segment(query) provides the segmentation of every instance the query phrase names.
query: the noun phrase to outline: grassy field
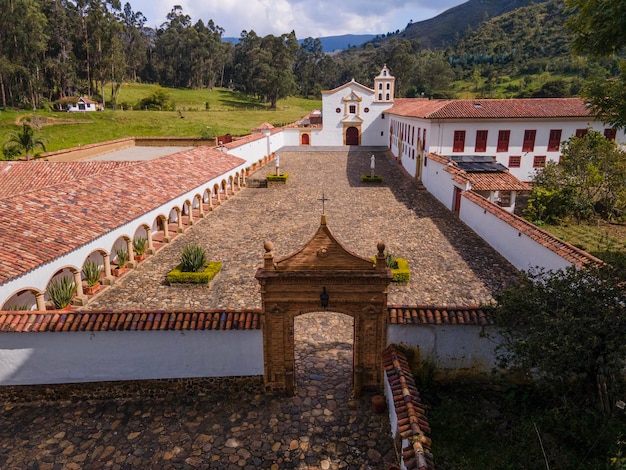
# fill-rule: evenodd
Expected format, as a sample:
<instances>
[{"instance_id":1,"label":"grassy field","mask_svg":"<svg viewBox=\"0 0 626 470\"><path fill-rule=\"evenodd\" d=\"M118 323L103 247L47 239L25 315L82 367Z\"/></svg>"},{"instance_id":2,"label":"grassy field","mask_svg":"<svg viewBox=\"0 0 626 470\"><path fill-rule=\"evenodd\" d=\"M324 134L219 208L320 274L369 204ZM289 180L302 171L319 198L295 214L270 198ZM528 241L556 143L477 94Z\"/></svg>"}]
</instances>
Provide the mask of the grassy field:
<instances>
[{"instance_id":1,"label":"grassy field","mask_svg":"<svg viewBox=\"0 0 626 470\"><path fill-rule=\"evenodd\" d=\"M41 110L34 112L9 110L0 112L0 144L5 143L10 133L19 130L19 123L28 118L36 126L38 134L46 141L46 151L51 151L131 136L180 136L213 137L229 133L233 135L245 135L250 133L251 129L265 122L278 126L294 122L314 109L321 109L321 100L310 100L299 98L289 98L279 101L277 110L270 110L268 105L236 92L225 89L201 90L190 90L168 89L175 111L153 111L129 110L130 105L135 106L139 100L148 96L156 89L157 85L129 84L122 87L118 103L124 104L124 110L110 110L94 113L63 113Z\"/></svg>"},{"instance_id":2,"label":"grassy field","mask_svg":"<svg viewBox=\"0 0 626 470\"><path fill-rule=\"evenodd\" d=\"M626 263L626 225L615 224L599 221L598 223L592 224L581 224L545 225L541 227L559 238L580 248L610 263L614 263L618 260L622 260L621 263Z\"/></svg>"}]
</instances>

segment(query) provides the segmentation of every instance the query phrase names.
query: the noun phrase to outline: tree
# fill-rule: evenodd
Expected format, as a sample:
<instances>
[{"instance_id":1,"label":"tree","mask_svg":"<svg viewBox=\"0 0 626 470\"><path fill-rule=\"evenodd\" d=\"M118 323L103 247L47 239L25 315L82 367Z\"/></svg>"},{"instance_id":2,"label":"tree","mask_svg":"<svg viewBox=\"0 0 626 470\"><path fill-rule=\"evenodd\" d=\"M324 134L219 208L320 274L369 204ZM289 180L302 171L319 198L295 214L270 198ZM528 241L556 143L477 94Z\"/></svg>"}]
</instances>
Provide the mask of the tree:
<instances>
[{"instance_id":1,"label":"tree","mask_svg":"<svg viewBox=\"0 0 626 470\"><path fill-rule=\"evenodd\" d=\"M38 146L45 152L45 144L43 139L35 135L34 129L24 121L21 131L13 132L10 134L9 138L5 143L5 148L13 149L17 149L21 152L25 153L27 160L30 160L33 153Z\"/></svg>"},{"instance_id":2,"label":"tree","mask_svg":"<svg viewBox=\"0 0 626 470\"><path fill-rule=\"evenodd\" d=\"M579 220L588 219L594 214L609 219L621 216L626 208L626 153L613 141L607 139L600 133L590 129L584 136L578 137L574 136L562 145L562 156L559 163L550 163L533 176L534 188L529 198L529 205L525 214L534 220L541 220L553 222L568 216L574 217Z\"/></svg>"},{"instance_id":3,"label":"tree","mask_svg":"<svg viewBox=\"0 0 626 470\"><path fill-rule=\"evenodd\" d=\"M567 11L572 15L567 23L574 36L573 45L575 53L588 53L595 57L606 57L622 51L626 45L626 5L625 1L603 0L565 0ZM590 98L594 111L601 120L618 128L626 128L626 61L622 60L619 63L619 74L609 78L601 77L593 78L584 90L586 95Z\"/></svg>"},{"instance_id":4,"label":"tree","mask_svg":"<svg viewBox=\"0 0 626 470\"><path fill-rule=\"evenodd\" d=\"M615 398L623 398L623 369L626 356L626 342L623 335L626 330L626 287L624 274L607 266L589 266L581 269L572 267L552 272L533 270L526 273L519 285L497 294L490 311L502 332L503 342L500 347L499 356L502 367L531 374L545 390L566 408L585 409L593 405L605 415L611 414Z\"/></svg>"}]
</instances>

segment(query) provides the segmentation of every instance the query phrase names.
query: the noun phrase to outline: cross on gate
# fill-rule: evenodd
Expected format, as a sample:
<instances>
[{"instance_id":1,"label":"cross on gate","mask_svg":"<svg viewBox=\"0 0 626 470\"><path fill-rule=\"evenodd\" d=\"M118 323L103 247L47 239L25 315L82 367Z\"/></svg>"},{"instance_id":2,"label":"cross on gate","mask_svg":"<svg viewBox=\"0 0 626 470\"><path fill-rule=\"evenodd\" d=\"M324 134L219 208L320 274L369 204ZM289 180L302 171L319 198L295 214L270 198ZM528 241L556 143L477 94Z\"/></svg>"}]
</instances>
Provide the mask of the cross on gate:
<instances>
[{"instance_id":1,"label":"cross on gate","mask_svg":"<svg viewBox=\"0 0 626 470\"><path fill-rule=\"evenodd\" d=\"M325 214L325 202L330 200L327 198L325 198L325 194L323 193L322 197L317 200L322 202L322 214Z\"/></svg>"}]
</instances>

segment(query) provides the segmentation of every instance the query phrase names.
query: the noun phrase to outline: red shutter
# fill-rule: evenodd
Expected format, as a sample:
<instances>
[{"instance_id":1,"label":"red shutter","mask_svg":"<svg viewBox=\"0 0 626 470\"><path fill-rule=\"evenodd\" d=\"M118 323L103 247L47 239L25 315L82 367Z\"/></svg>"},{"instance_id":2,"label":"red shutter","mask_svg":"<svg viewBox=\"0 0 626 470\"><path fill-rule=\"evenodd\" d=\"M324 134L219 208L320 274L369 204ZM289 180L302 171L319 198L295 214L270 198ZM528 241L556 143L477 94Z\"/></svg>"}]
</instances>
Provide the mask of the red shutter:
<instances>
[{"instance_id":1,"label":"red shutter","mask_svg":"<svg viewBox=\"0 0 626 470\"><path fill-rule=\"evenodd\" d=\"M486 152L487 144L488 131L486 130L477 130L476 135L475 152Z\"/></svg>"},{"instance_id":2,"label":"red shutter","mask_svg":"<svg viewBox=\"0 0 626 470\"><path fill-rule=\"evenodd\" d=\"M524 139L522 149L523 152L533 152L534 150L535 141L536 135L536 130L525 130L524 135Z\"/></svg>"},{"instance_id":3,"label":"red shutter","mask_svg":"<svg viewBox=\"0 0 626 470\"><path fill-rule=\"evenodd\" d=\"M464 150L465 136L465 131L455 131L454 134L453 152L463 152Z\"/></svg>"},{"instance_id":4,"label":"red shutter","mask_svg":"<svg viewBox=\"0 0 626 470\"><path fill-rule=\"evenodd\" d=\"M507 152L509 147L510 134L510 130L500 130L498 136L497 152Z\"/></svg>"}]
</instances>

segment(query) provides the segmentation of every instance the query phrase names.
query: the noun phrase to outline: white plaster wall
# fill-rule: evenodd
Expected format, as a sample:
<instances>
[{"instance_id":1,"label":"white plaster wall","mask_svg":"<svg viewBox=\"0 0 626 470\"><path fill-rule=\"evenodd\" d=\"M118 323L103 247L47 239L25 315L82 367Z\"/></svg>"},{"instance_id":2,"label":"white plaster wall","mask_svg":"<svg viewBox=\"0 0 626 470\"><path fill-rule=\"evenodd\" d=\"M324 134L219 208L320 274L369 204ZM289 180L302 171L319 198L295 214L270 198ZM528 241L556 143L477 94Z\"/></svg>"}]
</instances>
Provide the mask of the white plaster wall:
<instances>
[{"instance_id":1,"label":"white plaster wall","mask_svg":"<svg viewBox=\"0 0 626 470\"><path fill-rule=\"evenodd\" d=\"M422 182L430 193L450 210L453 208L454 189L455 185L449 173L445 171L446 167L447 166L428 158L427 166L423 167L422 178Z\"/></svg>"},{"instance_id":2,"label":"white plaster wall","mask_svg":"<svg viewBox=\"0 0 626 470\"><path fill-rule=\"evenodd\" d=\"M489 373L496 364L495 348L501 341L501 336L494 327L484 327L469 325L387 325L387 344L403 344L413 347L419 347L421 358L432 361L439 370L468 370L481 373Z\"/></svg>"},{"instance_id":3,"label":"white plaster wall","mask_svg":"<svg viewBox=\"0 0 626 470\"><path fill-rule=\"evenodd\" d=\"M228 149L227 153L231 154L246 160L244 167L256 162L268 154L268 138L261 134L257 139L256 139ZM274 133L269 136L269 154L284 146L284 131Z\"/></svg>"},{"instance_id":4,"label":"white plaster wall","mask_svg":"<svg viewBox=\"0 0 626 470\"><path fill-rule=\"evenodd\" d=\"M15 385L168 378L263 375L263 351L261 330L240 331L135 331L44 333L0 333L0 385Z\"/></svg>"},{"instance_id":5,"label":"white plaster wall","mask_svg":"<svg viewBox=\"0 0 626 470\"><path fill-rule=\"evenodd\" d=\"M344 125L342 121L345 116L345 103L341 100L353 92L361 98L358 108L358 115L363 121L361 125L361 146L386 146L388 142L388 129L386 121L381 115L385 110L391 107L391 103L374 103L374 91L355 82L351 82L333 93L327 92L323 93L322 102L323 128L311 144L318 146L342 146L344 141L343 134ZM366 114L365 108L370 109ZM335 112L338 107L340 112Z\"/></svg>"},{"instance_id":6,"label":"white plaster wall","mask_svg":"<svg viewBox=\"0 0 626 470\"><path fill-rule=\"evenodd\" d=\"M390 426L392 438L396 439L395 438L398 430L398 417L395 409L393 393L387 376L386 372L384 372L384 394L386 398L387 406L389 417Z\"/></svg>"},{"instance_id":7,"label":"white plaster wall","mask_svg":"<svg viewBox=\"0 0 626 470\"><path fill-rule=\"evenodd\" d=\"M466 198L462 197L459 218L518 269L523 270L538 266L548 270L556 270L564 268L572 264L554 252L530 238L491 213L482 208Z\"/></svg>"}]
</instances>

